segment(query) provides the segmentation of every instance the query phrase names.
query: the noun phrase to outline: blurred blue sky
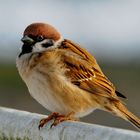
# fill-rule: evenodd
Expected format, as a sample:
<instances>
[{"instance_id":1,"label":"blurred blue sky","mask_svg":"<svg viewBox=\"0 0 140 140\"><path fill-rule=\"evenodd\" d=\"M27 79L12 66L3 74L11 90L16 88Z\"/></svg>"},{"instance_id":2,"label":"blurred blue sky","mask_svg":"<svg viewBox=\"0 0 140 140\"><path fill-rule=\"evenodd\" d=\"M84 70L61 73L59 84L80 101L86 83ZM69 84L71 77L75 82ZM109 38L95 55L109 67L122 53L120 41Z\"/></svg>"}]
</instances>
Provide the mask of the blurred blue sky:
<instances>
[{"instance_id":1,"label":"blurred blue sky","mask_svg":"<svg viewBox=\"0 0 140 140\"><path fill-rule=\"evenodd\" d=\"M70 0L26 0L22 1L18 0L0 0L0 57L1 61L8 60L14 62L18 51L22 44L20 41L23 32L26 26L34 22L46 22L51 24L59 30L64 37L72 40L78 43L82 46L86 48L98 58L104 61L122 62L129 61L133 61L137 60L139 63L140 55L140 0Z\"/></svg>"}]
</instances>

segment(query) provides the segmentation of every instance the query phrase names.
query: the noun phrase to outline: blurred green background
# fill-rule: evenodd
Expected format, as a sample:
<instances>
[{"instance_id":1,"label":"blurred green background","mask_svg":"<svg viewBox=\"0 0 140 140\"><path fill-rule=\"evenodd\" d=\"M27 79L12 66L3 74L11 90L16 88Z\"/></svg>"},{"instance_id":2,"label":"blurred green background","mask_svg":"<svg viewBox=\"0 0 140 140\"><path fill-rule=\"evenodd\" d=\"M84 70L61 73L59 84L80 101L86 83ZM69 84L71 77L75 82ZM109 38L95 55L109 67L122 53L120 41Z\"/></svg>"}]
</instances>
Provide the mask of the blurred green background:
<instances>
[{"instance_id":1,"label":"blurred green background","mask_svg":"<svg viewBox=\"0 0 140 140\"><path fill-rule=\"evenodd\" d=\"M68 38L78 43L92 53L96 58L104 72L117 88L117 90L121 92L128 97L128 100L123 100L127 105L128 108L135 114L140 117L140 68L140 11L139 6L140 2L136 0L121 1L103 0L98 1L96 0L89 0L85 1L81 0L74 1L56 0L46 0L36 1L38 0L22 1L14 0L11 2L7 0L0 0L0 20L1 18L0 27L0 106L2 106L46 114L50 113L34 100L29 94L27 88L19 76L16 69L15 60L21 46L20 38L22 37L22 33L27 25L33 22L46 22L55 26L62 34L64 38ZM119 118L115 117L108 113L98 110L86 117L81 119L82 121L104 125L135 130L135 128L128 123Z\"/></svg>"}]
</instances>

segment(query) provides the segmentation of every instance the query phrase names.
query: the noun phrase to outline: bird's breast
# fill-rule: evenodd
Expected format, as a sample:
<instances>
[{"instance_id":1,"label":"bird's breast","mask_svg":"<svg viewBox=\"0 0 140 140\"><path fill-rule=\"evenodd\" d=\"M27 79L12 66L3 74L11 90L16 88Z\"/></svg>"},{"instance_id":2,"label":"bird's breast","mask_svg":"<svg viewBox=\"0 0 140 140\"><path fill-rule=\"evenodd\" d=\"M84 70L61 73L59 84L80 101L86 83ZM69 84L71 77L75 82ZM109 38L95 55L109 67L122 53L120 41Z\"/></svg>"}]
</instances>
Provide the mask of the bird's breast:
<instances>
[{"instance_id":1,"label":"bird's breast","mask_svg":"<svg viewBox=\"0 0 140 140\"><path fill-rule=\"evenodd\" d=\"M47 109L52 112L66 113L64 112L67 110L65 105L64 105L62 100L60 100L59 96L61 91L59 90L61 90L59 86L60 82L57 81L60 79L57 79L58 75L54 75L54 73L52 78L51 76L52 74L50 73L38 71L34 71L30 77L26 80L26 83L28 87L30 93L34 99L35 99L42 105ZM61 86L63 86L62 84Z\"/></svg>"},{"instance_id":2,"label":"bird's breast","mask_svg":"<svg viewBox=\"0 0 140 140\"><path fill-rule=\"evenodd\" d=\"M33 65L34 60L27 61L29 62L21 68L19 68L19 72L22 78L26 84L32 97L37 100L40 104L50 111L53 112L57 112L63 114L67 114L71 112L75 112L77 117L78 116L82 116L86 115L91 112L95 107L96 109L97 103L93 101L93 96L90 94L84 91L78 87L72 84L69 79L65 76L65 71L68 69L64 69L59 57L54 57L58 55L50 56L52 57L46 56L44 56L36 62L35 61L35 65Z\"/></svg>"}]
</instances>

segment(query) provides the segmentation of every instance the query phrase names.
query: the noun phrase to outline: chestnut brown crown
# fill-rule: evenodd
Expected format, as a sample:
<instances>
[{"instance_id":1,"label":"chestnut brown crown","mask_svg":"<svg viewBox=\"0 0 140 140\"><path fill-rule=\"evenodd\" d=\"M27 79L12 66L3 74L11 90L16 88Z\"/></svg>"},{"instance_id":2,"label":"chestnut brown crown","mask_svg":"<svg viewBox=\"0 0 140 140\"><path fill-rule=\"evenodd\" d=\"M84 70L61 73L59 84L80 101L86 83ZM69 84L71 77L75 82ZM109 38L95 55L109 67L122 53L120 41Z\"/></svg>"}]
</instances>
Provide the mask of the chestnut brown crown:
<instances>
[{"instance_id":1,"label":"chestnut brown crown","mask_svg":"<svg viewBox=\"0 0 140 140\"><path fill-rule=\"evenodd\" d=\"M24 35L31 36L37 36L42 35L44 38L49 39L53 39L55 41L59 40L61 36L59 32L52 26L48 24L44 23L34 23L32 24L31 24L28 26L27 27L25 30L23 35L26 36Z\"/></svg>"}]
</instances>

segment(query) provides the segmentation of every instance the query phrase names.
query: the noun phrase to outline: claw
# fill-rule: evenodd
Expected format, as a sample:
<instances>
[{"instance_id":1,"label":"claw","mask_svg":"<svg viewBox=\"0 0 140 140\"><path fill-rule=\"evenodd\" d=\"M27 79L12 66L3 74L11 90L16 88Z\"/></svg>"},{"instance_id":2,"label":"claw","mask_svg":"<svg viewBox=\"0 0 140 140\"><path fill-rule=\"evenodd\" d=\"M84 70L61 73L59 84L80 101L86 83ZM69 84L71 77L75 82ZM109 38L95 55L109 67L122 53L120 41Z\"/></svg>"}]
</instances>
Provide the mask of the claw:
<instances>
[{"instance_id":1,"label":"claw","mask_svg":"<svg viewBox=\"0 0 140 140\"><path fill-rule=\"evenodd\" d=\"M46 118L41 119L38 127L39 130L47 123L51 120L55 118L60 114L55 112L53 113L49 116Z\"/></svg>"},{"instance_id":2,"label":"claw","mask_svg":"<svg viewBox=\"0 0 140 140\"><path fill-rule=\"evenodd\" d=\"M72 112L67 115L66 116L62 115L57 116L51 126L51 128L54 127L60 123L64 121L70 120L74 121L78 121L78 119L74 118L73 115L75 113Z\"/></svg>"},{"instance_id":3,"label":"claw","mask_svg":"<svg viewBox=\"0 0 140 140\"><path fill-rule=\"evenodd\" d=\"M45 119L41 119L38 127L39 131L45 124L46 123L50 120L47 121L47 118L43 118Z\"/></svg>"},{"instance_id":4,"label":"claw","mask_svg":"<svg viewBox=\"0 0 140 140\"><path fill-rule=\"evenodd\" d=\"M72 112L65 116L66 115L61 115L58 113L54 113L56 112L53 113L49 116L46 118L41 119L40 122L39 126L38 127L40 131L40 127L41 128L47 123L51 120L54 119L54 121L50 127L51 128L57 125L61 122L68 120L71 120L76 121L78 120L73 117L74 113Z\"/></svg>"}]
</instances>

